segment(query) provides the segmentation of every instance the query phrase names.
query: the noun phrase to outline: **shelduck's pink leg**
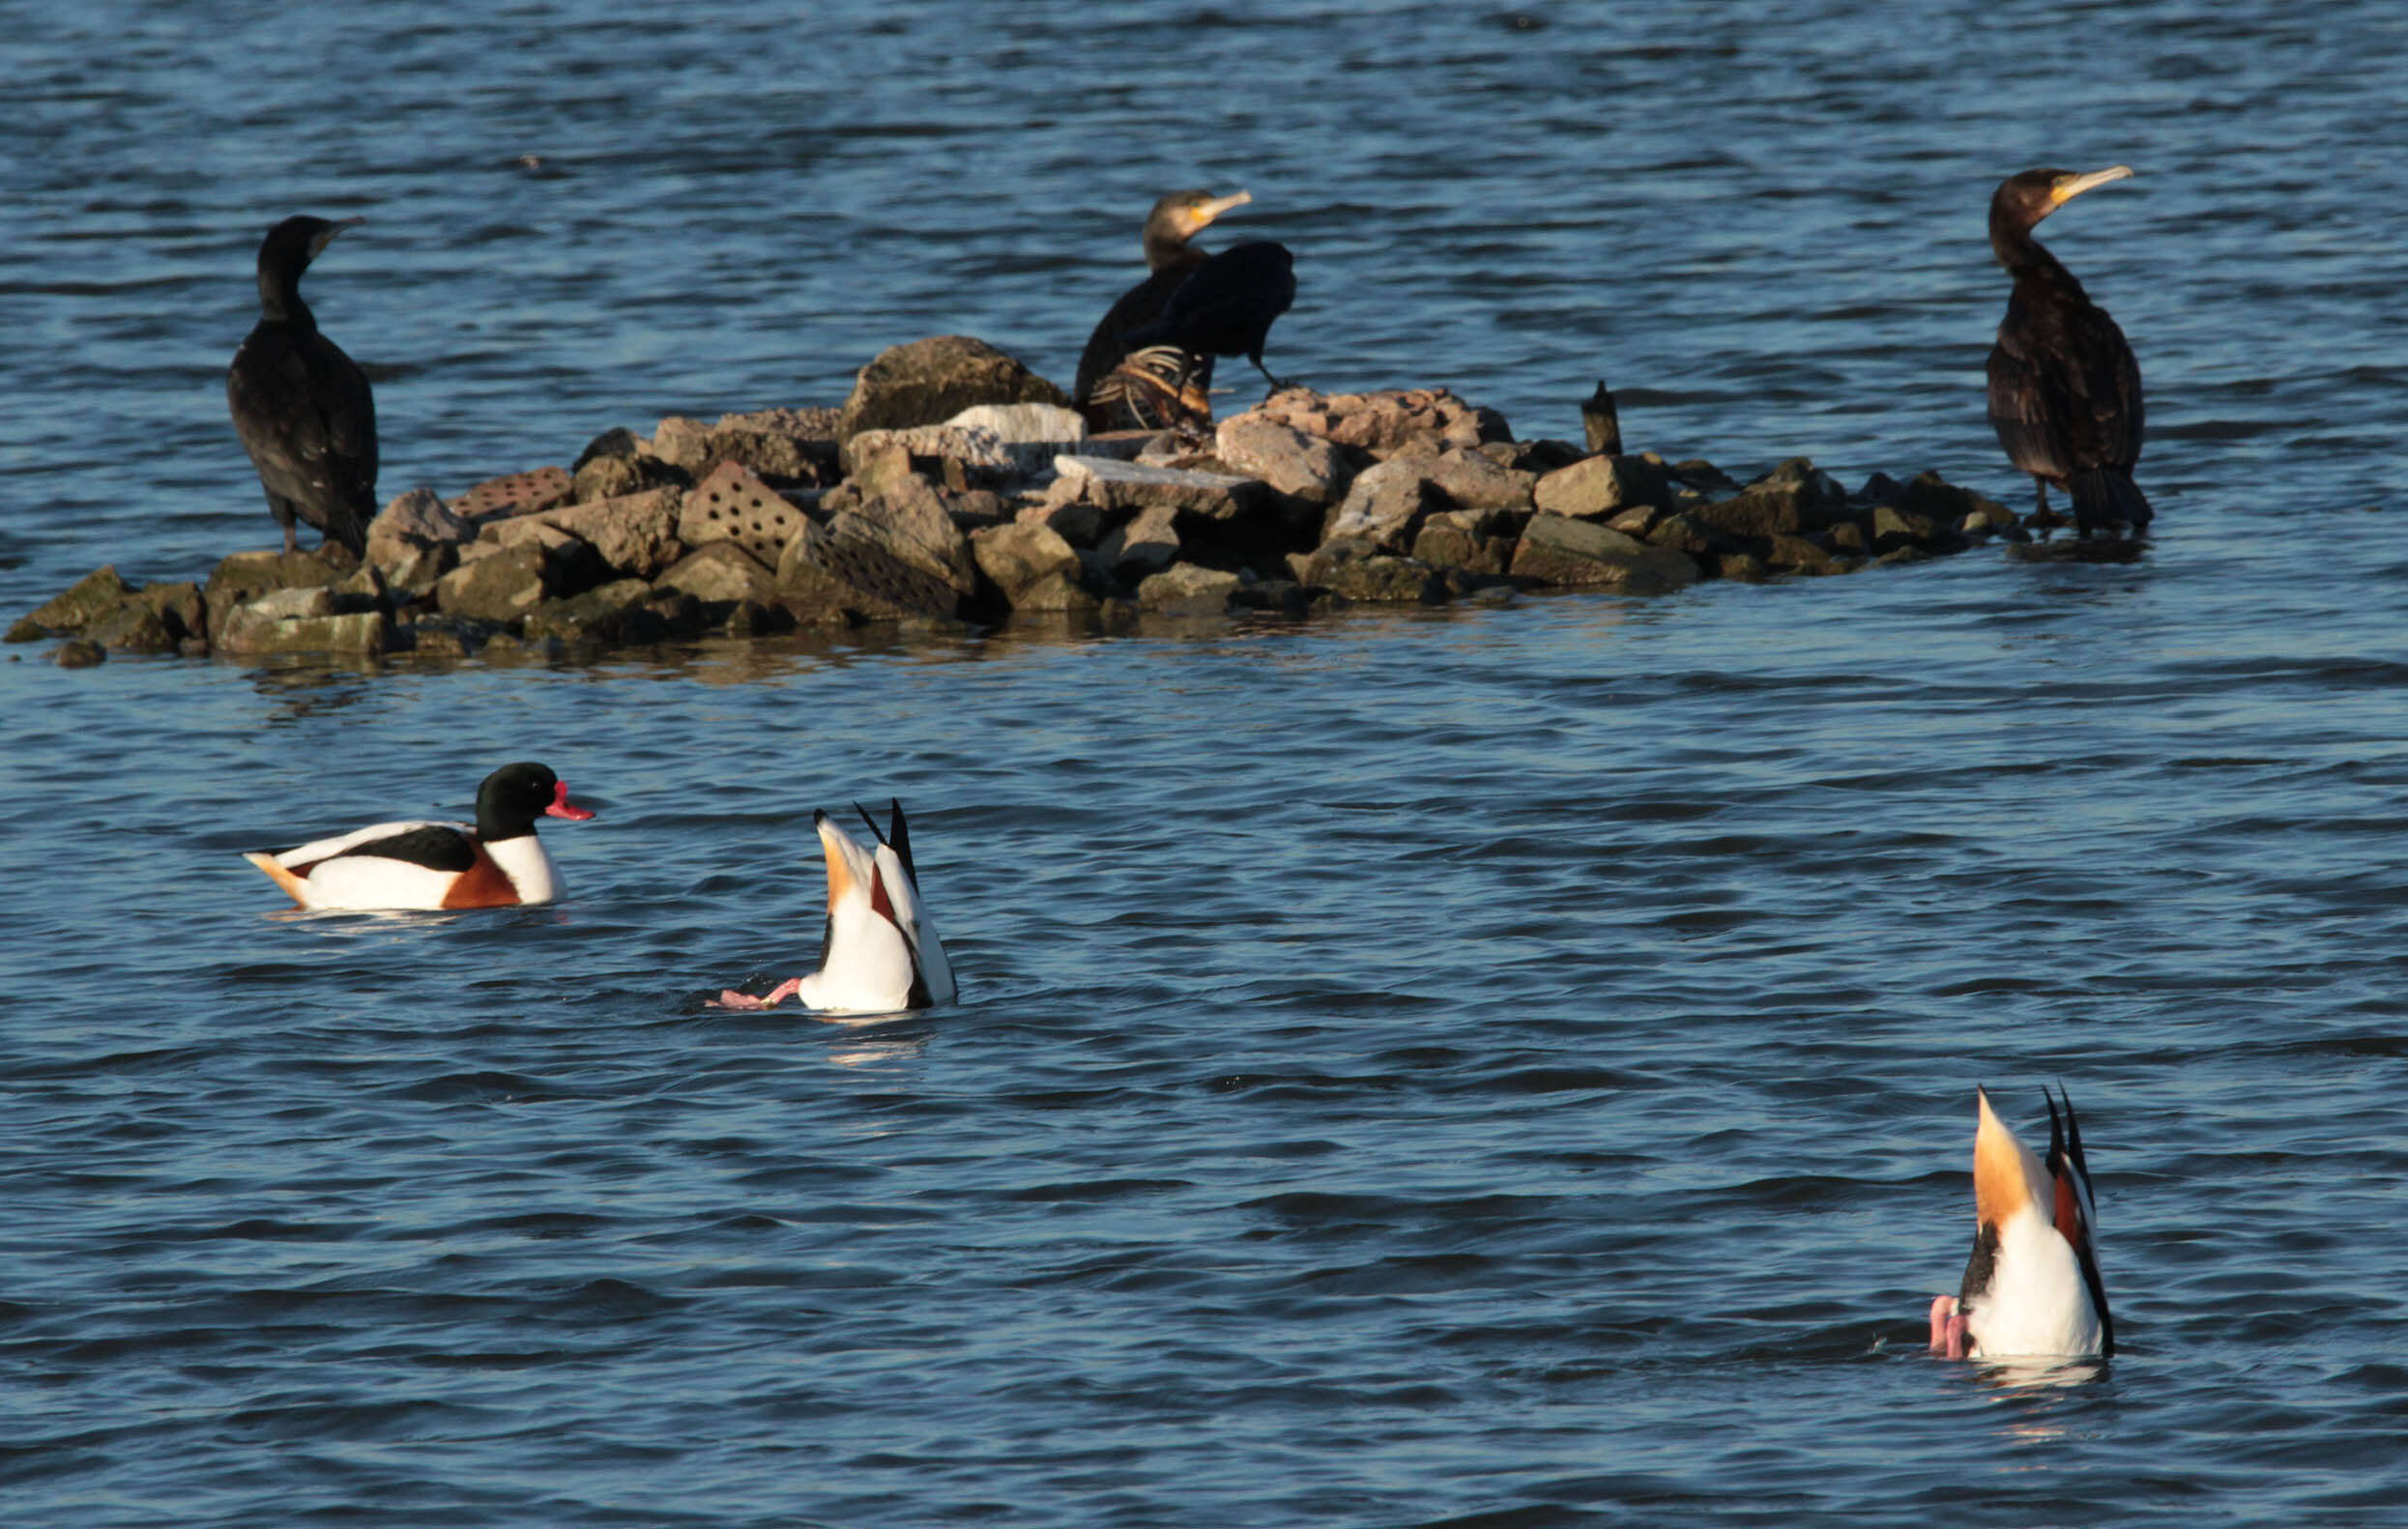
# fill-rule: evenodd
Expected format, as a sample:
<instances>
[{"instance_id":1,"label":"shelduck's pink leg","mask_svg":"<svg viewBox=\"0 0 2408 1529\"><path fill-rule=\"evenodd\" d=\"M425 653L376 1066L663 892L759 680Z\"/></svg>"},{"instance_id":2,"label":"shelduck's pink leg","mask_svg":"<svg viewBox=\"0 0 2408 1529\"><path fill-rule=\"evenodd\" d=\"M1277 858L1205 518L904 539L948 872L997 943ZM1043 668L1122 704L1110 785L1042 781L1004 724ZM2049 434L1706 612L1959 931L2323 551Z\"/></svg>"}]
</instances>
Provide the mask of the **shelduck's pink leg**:
<instances>
[{"instance_id":1,"label":"shelduck's pink leg","mask_svg":"<svg viewBox=\"0 0 2408 1529\"><path fill-rule=\"evenodd\" d=\"M1934 1298L1930 1311L1929 1351L1953 1359L1966 1358L1967 1319L1960 1312L1958 1297L1942 1295Z\"/></svg>"},{"instance_id":2,"label":"shelduck's pink leg","mask_svg":"<svg viewBox=\"0 0 2408 1529\"><path fill-rule=\"evenodd\" d=\"M755 1010L772 1007L798 992L801 978L793 978L783 982L765 995L757 997L733 990L724 990L713 1006L736 1010Z\"/></svg>"}]
</instances>

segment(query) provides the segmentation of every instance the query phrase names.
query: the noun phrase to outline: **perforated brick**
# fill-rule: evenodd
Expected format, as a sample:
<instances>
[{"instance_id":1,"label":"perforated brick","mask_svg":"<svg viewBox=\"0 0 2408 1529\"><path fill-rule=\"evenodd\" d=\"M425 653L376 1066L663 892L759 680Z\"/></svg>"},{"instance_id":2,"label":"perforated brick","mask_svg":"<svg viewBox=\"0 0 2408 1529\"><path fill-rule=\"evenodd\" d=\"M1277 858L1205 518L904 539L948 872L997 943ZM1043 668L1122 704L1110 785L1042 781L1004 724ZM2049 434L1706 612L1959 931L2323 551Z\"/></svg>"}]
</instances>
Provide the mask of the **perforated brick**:
<instances>
[{"instance_id":1,"label":"perforated brick","mask_svg":"<svg viewBox=\"0 0 2408 1529\"><path fill-rule=\"evenodd\" d=\"M752 471L733 462L722 462L684 496L678 531L679 540L688 547L699 547L719 540L733 540L773 567L788 543L806 522L802 510L769 486Z\"/></svg>"},{"instance_id":2,"label":"perforated brick","mask_svg":"<svg viewBox=\"0 0 2408 1529\"><path fill-rule=\"evenodd\" d=\"M568 471L558 466L548 466L490 479L472 488L467 494L449 502L447 507L461 518L472 521L540 512L568 503L574 486Z\"/></svg>"}]
</instances>

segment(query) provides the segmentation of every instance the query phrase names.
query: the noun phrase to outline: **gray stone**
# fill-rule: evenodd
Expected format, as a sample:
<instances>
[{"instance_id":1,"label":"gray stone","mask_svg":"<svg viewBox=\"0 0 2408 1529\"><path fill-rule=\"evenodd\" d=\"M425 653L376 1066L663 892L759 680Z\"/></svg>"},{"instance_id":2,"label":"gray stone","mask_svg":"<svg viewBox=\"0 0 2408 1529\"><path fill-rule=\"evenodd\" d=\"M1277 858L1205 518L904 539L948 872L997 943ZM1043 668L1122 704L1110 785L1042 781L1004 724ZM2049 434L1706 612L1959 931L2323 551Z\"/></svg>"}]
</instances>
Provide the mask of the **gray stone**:
<instances>
[{"instance_id":1,"label":"gray stone","mask_svg":"<svg viewBox=\"0 0 2408 1529\"><path fill-rule=\"evenodd\" d=\"M650 456L700 478L711 473L718 462L710 455L711 426L702 420L688 417L670 416L658 420L650 441Z\"/></svg>"},{"instance_id":2,"label":"gray stone","mask_svg":"<svg viewBox=\"0 0 2408 1529\"><path fill-rule=\"evenodd\" d=\"M419 486L390 501L366 529L366 563L390 573L429 548L454 547L476 538L478 529L451 511L432 489Z\"/></svg>"},{"instance_id":3,"label":"gray stone","mask_svg":"<svg viewBox=\"0 0 2408 1529\"><path fill-rule=\"evenodd\" d=\"M607 459L632 459L641 453L643 442L624 426L615 426L595 437L571 463L572 476L595 461Z\"/></svg>"},{"instance_id":4,"label":"gray stone","mask_svg":"<svg viewBox=\"0 0 2408 1529\"><path fill-rule=\"evenodd\" d=\"M275 589L329 585L356 569L359 561L337 543L329 542L314 550L286 555L279 550L238 552L220 561L202 591L208 628L213 640L227 611Z\"/></svg>"},{"instance_id":5,"label":"gray stone","mask_svg":"<svg viewBox=\"0 0 2408 1529\"><path fill-rule=\"evenodd\" d=\"M1326 545L1314 553L1306 568L1307 582L1349 601L1359 603L1437 603L1448 597L1449 586L1436 568L1414 559L1366 551L1360 544L1341 542Z\"/></svg>"},{"instance_id":6,"label":"gray stone","mask_svg":"<svg viewBox=\"0 0 2408 1529\"><path fill-rule=\"evenodd\" d=\"M921 474L954 488L1010 483L1023 475L1019 460L993 431L980 427L965 427L947 423L906 428L861 430L847 440L841 451L845 475L861 482L865 492L882 491L886 478L895 474ZM1035 461L1040 468L1051 460L1051 452L1040 452Z\"/></svg>"},{"instance_id":7,"label":"gray stone","mask_svg":"<svg viewBox=\"0 0 2408 1529\"><path fill-rule=\"evenodd\" d=\"M264 608L274 603L273 598L233 607L216 635L215 647L221 652L247 655L311 653L369 654L386 652L395 647L396 635L391 616L380 610L277 618Z\"/></svg>"},{"instance_id":8,"label":"gray stone","mask_svg":"<svg viewBox=\"0 0 2408 1529\"><path fill-rule=\"evenodd\" d=\"M738 542L724 538L704 544L656 578L654 587L687 592L708 606L730 606L745 598L767 603L778 599L777 581L768 566Z\"/></svg>"},{"instance_id":9,"label":"gray stone","mask_svg":"<svg viewBox=\"0 0 2408 1529\"><path fill-rule=\"evenodd\" d=\"M182 633L170 623L168 617L157 606L141 598L131 598L86 626L82 635L111 651L165 654L178 650Z\"/></svg>"},{"instance_id":10,"label":"gray stone","mask_svg":"<svg viewBox=\"0 0 2408 1529\"><path fill-rule=\"evenodd\" d=\"M806 520L802 509L764 482L758 475L738 463L724 462L712 470L683 497L675 537L686 548L699 548L717 541L732 540L764 563L773 563Z\"/></svg>"},{"instance_id":11,"label":"gray stone","mask_svg":"<svg viewBox=\"0 0 2408 1529\"><path fill-rule=\"evenodd\" d=\"M1974 492L1946 482L1936 472L1927 471L1899 489L1892 502L1902 514L1920 518L1941 528L1961 528L1966 533L1981 534L2002 530L2019 523L2016 514L2003 505Z\"/></svg>"},{"instance_id":12,"label":"gray stone","mask_svg":"<svg viewBox=\"0 0 2408 1529\"><path fill-rule=\"evenodd\" d=\"M1867 507L1899 504L1904 488L1887 474L1876 471L1871 475L1853 498L1856 503ZM1937 478L1935 474L1928 476Z\"/></svg>"},{"instance_id":13,"label":"gray stone","mask_svg":"<svg viewBox=\"0 0 2408 1529\"><path fill-rule=\"evenodd\" d=\"M1668 507L1671 501L1669 476L1660 467L1635 456L1594 456L1542 476L1535 488L1535 505L1541 511L1577 518L1606 518L1636 507Z\"/></svg>"},{"instance_id":14,"label":"gray stone","mask_svg":"<svg viewBox=\"0 0 2408 1529\"><path fill-rule=\"evenodd\" d=\"M1076 577L1081 566L1076 549L1065 538L1042 523L1018 522L976 532L970 540L978 571L1001 591L1007 605L1020 607L1024 591L1061 573Z\"/></svg>"},{"instance_id":15,"label":"gray stone","mask_svg":"<svg viewBox=\"0 0 2408 1529\"><path fill-rule=\"evenodd\" d=\"M1079 569L1052 573L1025 587L1012 600L1011 609L1016 613L1057 613L1077 614L1093 613L1101 608L1102 600L1087 585Z\"/></svg>"},{"instance_id":16,"label":"gray stone","mask_svg":"<svg viewBox=\"0 0 2408 1529\"><path fill-rule=\"evenodd\" d=\"M976 573L968 537L955 523L935 492L921 483L915 492L899 492L865 502L860 510L839 512L826 529L838 539L874 546L898 562L941 580L960 598L976 590Z\"/></svg>"},{"instance_id":17,"label":"gray stone","mask_svg":"<svg viewBox=\"0 0 2408 1529\"><path fill-rule=\"evenodd\" d=\"M522 627L526 638L552 636L566 640L613 645L645 644L668 640L672 633L670 622L653 601L657 591L639 577L613 582L569 598L542 601L527 613Z\"/></svg>"},{"instance_id":18,"label":"gray stone","mask_svg":"<svg viewBox=\"0 0 2408 1529\"><path fill-rule=\"evenodd\" d=\"M1666 592L1687 587L1702 576L1697 564L1684 554L1650 546L1591 521L1540 513L1527 524L1509 570L1516 577L1546 585L1599 588L1636 594Z\"/></svg>"},{"instance_id":19,"label":"gray stone","mask_svg":"<svg viewBox=\"0 0 2408 1529\"><path fill-rule=\"evenodd\" d=\"M405 634L397 634L397 642L406 637L406 646L421 657L430 659L466 658L478 652L498 629L491 623L461 618L423 616L414 622Z\"/></svg>"},{"instance_id":20,"label":"gray stone","mask_svg":"<svg viewBox=\"0 0 2408 1529\"><path fill-rule=\"evenodd\" d=\"M1478 528L1484 516L1478 511L1449 511L1430 516L1411 546L1411 556L1420 563L1438 568L1453 568L1488 577L1508 573L1516 538L1510 535L1491 535Z\"/></svg>"},{"instance_id":21,"label":"gray stone","mask_svg":"<svg viewBox=\"0 0 2408 1529\"><path fill-rule=\"evenodd\" d=\"M1136 588L1136 600L1140 608L1160 614L1201 616L1225 614L1241 580L1236 574L1187 563L1177 563L1146 577Z\"/></svg>"},{"instance_id":22,"label":"gray stone","mask_svg":"<svg viewBox=\"0 0 2408 1529\"><path fill-rule=\"evenodd\" d=\"M1783 534L1778 534L1770 538L1769 547L1760 561L1769 568L1822 576L1833 571L1834 559L1828 550L1810 539Z\"/></svg>"},{"instance_id":23,"label":"gray stone","mask_svg":"<svg viewBox=\"0 0 2408 1529\"><path fill-rule=\"evenodd\" d=\"M1679 462L1667 464L1658 453L1648 452L1641 457L1645 462L1662 467L1673 480L1690 489L1709 495L1727 494L1741 486L1738 481L1707 460L1700 458L1685 459Z\"/></svg>"},{"instance_id":24,"label":"gray stone","mask_svg":"<svg viewBox=\"0 0 2408 1529\"><path fill-rule=\"evenodd\" d=\"M1936 522L1930 517L1902 508L1882 505L1873 510L1869 526L1873 551L1885 555L1904 547L1934 551L1954 550L1961 544L1961 538L1953 526Z\"/></svg>"},{"instance_id":25,"label":"gray stone","mask_svg":"<svg viewBox=\"0 0 2408 1529\"><path fill-rule=\"evenodd\" d=\"M831 530L806 523L783 551L775 577L778 598L805 621L913 620L954 617L962 601L959 591L938 576L893 557L879 544L835 535Z\"/></svg>"},{"instance_id":26,"label":"gray stone","mask_svg":"<svg viewBox=\"0 0 2408 1529\"><path fill-rule=\"evenodd\" d=\"M621 498L575 505L488 525L480 537L508 547L532 539L558 548L554 535L571 537L590 546L611 573L645 580L653 579L681 559L686 550L678 534L686 496L675 488L660 488Z\"/></svg>"},{"instance_id":27,"label":"gray stone","mask_svg":"<svg viewBox=\"0 0 2408 1529\"><path fill-rule=\"evenodd\" d=\"M1256 412L1268 418L1341 446L1361 448L1377 459L1416 456L1436 457L1451 449L1475 447L1487 442L1511 441L1513 435L1503 417L1493 410L1469 405L1443 388L1326 395L1296 389L1274 393Z\"/></svg>"},{"instance_id":28,"label":"gray stone","mask_svg":"<svg viewBox=\"0 0 2408 1529\"><path fill-rule=\"evenodd\" d=\"M548 554L545 548L530 540L464 563L437 581L435 591L437 609L445 615L497 622L516 622L541 601L570 592L551 587L547 579Z\"/></svg>"},{"instance_id":29,"label":"gray stone","mask_svg":"<svg viewBox=\"0 0 2408 1529\"><path fill-rule=\"evenodd\" d=\"M722 415L703 435L696 453L702 466L688 469L700 475L723 462L736 462L770 482L808 485L833 482L838 473L837 418L835 410L777 408Z\"/></svg>"},{"instance_id":30,"label":"gray stone","mask_svg":"<svg viewBox=\"0 0 2408 1529\"><path fill-rule=\"evenodd\" d=\"M692 487L694 475L649 454L597 455L576 467L572 481L572 503L579 504L596 503L671 487L681 491Z\"/></svg>"},{"instance_id":31,"label":"gray stone","mask_svg":"<svg viewBox=\"0 0 2408 1529\"><path fill-rule=\"evenodd\" d=\"M1643 540L1666 511L1654 505L1638 505L1606 518L1603 523L1611 529Z\"/></svg>"},{"instance_id":32,"label":"gray stone","mask_svg":"<svg viewBox=\"0 0 2408 1529\"><path fill-rule=\"evenodd\" d=\"M798 616L784 604L766 604L748 599L740 602L729 614L723 627L729 636L746 638L777 635L794 630L798 624Z\"/></svg>"},{"instance_id":33,"label":"gray stone","mask_svg":"<svg viewBox=\"0 0 2408 1529\"><path fill-rule=\"evenodd\" d=\"M25 620L37 630L30 636L14 636L22 626L13 629L13 641L28 641L44 635L65 635L74 633L120 607L136 593L119 574L113 563L99 567L35 610Z\"/></svg>"},{"instance_id":34,"label":"gray stone","mask_svg":"<svg viewBox=\"0 0 2408 1529\"><path fill-rule=\"evenodd\" d=\"M1169 505L1154 505L1140 511L1136 518L1107 533L1094 551L1101 565L1112 578L1124 585L1132 585L1170 566L1178 557L1182 544L1176 523L1179 510Z\"/></svg>"},{"instance_id":35,"label":"gray stone","mask_svg":"<svg viewBox=\"0 0 2408 1529\"><path fill-rule=\"evenodd\" d=\"M919 340L888 349L863 367L839 415L835 435L842 442L866 429L889 429L940 423L975 405L1033 402L1066 407L1068 401L1059 389L1016 360L985 342L968 336L954 335Z\"/></svg>"},{"instance_id":36,"label":"gray stone","mask_svg":"<svg viewBox=\"0 0 2408 1529\"><path fill-rule=\"evenodd\" d=\"M1662 516L1654 522L1641 539L1650 545L1682 553L1699 559L1715 554L1749 550L1735 539L1702 525L1686 512Z\"/></svg>"},{"instance_id":37,"label":"gray stone","mask_svg":"<svg viewBox=\"0 0 2408 1529\"><path fill-rule=\"evenodd\" d=\"M1237 472L1267 483L1274 491L1312 505L1325 505L1342 500L1350 484L1358 460L1356 454L1320 437L1308 434L1256 410L1220 421L1215 434L1215 455Z\"/></svg>"},{"instance_id":38,"label":"gray stone","mask_svg":"<svg viewBox=\"0 0 2408 1529\"><path fill-rule=\"evenodd\" d=\"M55 651L54 660L59 667L69 669L90 668L104 663L106 656L105 650L99 643L83 638L72 638L62 644Z\"/></svg>"},{"instance_id":39,"label":"gray stone","mask_svg":"<svg viewBox=\"0 0 2408 1529\"><path fill-rule=\"evenodd\" d=\"M1308 614L1317 599L1325 601L1330 597L1327 591L1313 591L1295 580L1281 578L1243 583L1231 594L1233 609L1274 614L1291 618L1300 618Z\"/></svg>"},{"instance_id":40,"label":"gray stone","mask_svg":"<svg viewBox=\"0 0 2408 1529\"><path fill-rule=\"evenodd\" d=\"M1323 520L1320 541L1346 538L1364 540L1384 551L1399 552L1410 548L1426 518L1448 505L1425 474L1430 459L1375 462L1354 477L1346 497Z\"/></svg>"},{"instance_id":41,"label":"gray stone","mask_svg":"<svg viewBox=\"0 0 2408 1529\"><path fill-rule=\"evenodd\" d=\"M194 640L206 645L207 627L206 607L198 585L190 581L147 584L140 592L139 599L160 614L167 630L181 644Z\"/></svg>"},{"instance_id":42,"label":"gray stone","mask_svg":"<svg viewBox=\"0 0 2408 1529\"><path fill-rule=\"evenodd\" d=\"M557 664L566 656L566 645L558 637L549 635L534 638L523 638L506 629L492 633L479 649L479 655L485 662L515 667Z\"/></svg>"},{"instance_id":43,"label":"gray stone","mask_svg":"<svg viewBox=\"0 0 2408 1529\"><path fill-rule=\"evenodd\" d=\"M1842 521L1829 528L1824 538L1832 552L1839 554L1863 556L1869 549L1869 541L1863 527L1852 521Z\"/></svg>"},{"instance_id":44,"label":"gray stone","mask_svg":"<svg viewBox=\"0 0 2408 1529\"><path fill-rule=\"evenodd\" d=\"M1086 418L1075 409L1043 403L1023 403L1006 405L976 405L963 411L944 422L953 427L987 431L1004 445L1037 444L1067 445L1087 441L1089 433Z\"/></svg>"},{"instance_id":45,"label":"gray stone","mask_svg":"<svg viewBox=\"0 0 2408 1529\"><path fill-rule=\"evenodd\" d=\"M1423 459L1420 464L1438 492L1457 509L1532 510L1537 475L1505 467L1481 448L1454 448L1434 459Z\"/></svg>"},{"instance_id":46,"label":"gray stone","mask_svg":"<svg viewBox=\"0 0 2408 1529\"><path fill-rule=\"evenodd\" d=\"M1022 508L1016 518L1019 523L1041 525L1054 532L1075 547L1093 548L1104 534L1107 516L1105 508L1080 497L1080 479L1057 479L1056 488L1068 487L1067 497L1059 499L1050 489L1042 502Z\"/></svg>"},{"instance_id":47,"label":"gray stone","mask_svg":"<svg viewBox=\"0 0 2408 1529\"><path fill-rule=\"evenodd\" d=\"M1845 494L1833 479L1799 459L1751 484L1737 496L1685 511L1701 526L1725 535L1762 538L1777 534L1813 535L1849 517Z\"/></svg>"},{"instance_id":48,"label":"gray stone","mask_svg":"<svg viewBox=\"0 0 2408 1529\"><path fill-rule=\"evenodd\" d=\"M1068 490L1108 511L1173 507L1202 520L1251 521L1268 512L1270 490L1262 481L1243 476L1163 468L1084 456L1058 456L1055 468L1074 485Z\"/></svg>"},{"instance_id":49,"label":"gray stone","mask_svg":"<svg viewBox=\"0 0 2408 1529\"><path fill-rule=\"evenodd\" d=\"M334 591L329 586L286 588L270 591L241 607L250 618L276 620L337 615Z\"/></svg>"}]
</instances>

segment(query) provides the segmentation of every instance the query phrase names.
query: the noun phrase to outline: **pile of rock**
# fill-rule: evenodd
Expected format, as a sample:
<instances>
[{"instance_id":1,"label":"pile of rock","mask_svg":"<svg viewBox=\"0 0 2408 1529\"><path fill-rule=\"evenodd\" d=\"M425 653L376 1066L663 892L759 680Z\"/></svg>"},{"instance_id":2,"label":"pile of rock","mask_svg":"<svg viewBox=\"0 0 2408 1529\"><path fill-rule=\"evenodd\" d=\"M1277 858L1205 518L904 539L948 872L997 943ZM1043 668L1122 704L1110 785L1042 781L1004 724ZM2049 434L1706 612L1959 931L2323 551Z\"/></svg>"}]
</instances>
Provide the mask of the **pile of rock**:
<instances>
[{"instance_id":1,"label":"pile of rock","mask_svg":"<svg viewBox=\"0 0 2408 1529\"><path fill-rule=\"evenodd\" d=\"M1490 589L1577 588L1653 595L1707 579L1829 574L1956 551L1993 534L2022 536L2011 511L1928 474L1902 485L1878 475L1853 494L1802 459L1740 485L1705 462L1590 452L1560 440L1516 441L1503 418L1436 388L1337 396L1287 389L1199 440L1136 432L1093 437L1050 383L983 342L954 335L893 348L865 368L845 406L661 420L648 440L618 428L594 441L574 462L493 478L448 502L426 488L399 496L371 524L363 561L333 545L306 554L236 553L205 582L130 586L104 566L15 624L9 641L67 636L62 662L95 662L106 650L236 653L538 653L879 620L950 626L1040 612L1099 620L1143 611L1204 617L1253 609L1295 615L1335 603L1438 601Z\"/></svg>"}]
</instances>

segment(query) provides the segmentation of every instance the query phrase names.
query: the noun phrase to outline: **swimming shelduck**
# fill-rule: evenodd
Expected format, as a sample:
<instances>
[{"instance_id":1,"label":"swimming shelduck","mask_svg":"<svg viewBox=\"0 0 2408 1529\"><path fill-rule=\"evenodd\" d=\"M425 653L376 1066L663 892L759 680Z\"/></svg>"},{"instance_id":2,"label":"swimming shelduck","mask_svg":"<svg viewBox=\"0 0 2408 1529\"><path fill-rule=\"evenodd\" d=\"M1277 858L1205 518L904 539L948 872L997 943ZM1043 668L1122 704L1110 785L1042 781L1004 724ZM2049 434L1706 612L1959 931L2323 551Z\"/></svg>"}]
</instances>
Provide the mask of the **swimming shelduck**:
<instances>
[{"instance_id":1,"label":"swimming shelduck","mask_svg":"<svg viewBox=\"0 0 2408 1529\"><path fill-rule=\"evenodd\" d=\"M2048 1101L2051 1134L2045 1163L2034 1156L1994 1113L1985 1092L1977 1088L1979 1120L1973 1156L1978 1234L1958 1296L1936 1296L1930 1309L1930 1350L1954 1358L1995 1358L2011 1356L2111 1356L2113 1327L2094 1248L2095 1202L2074 1110L2067 1096L2061 1122L2055 1098Z\"/></svg>"},{"instance_id":2,"label":"swimming shelduck","mask_svg":"<svg viewBox=\"0 0 2408 1529\"><path fill-rule=\"evenodd\" d=\"M904 813L897 802L890 805L889 829L882 836L865 810L858 809L879 846L874 852L860 846L821 810L813 819L825 856L828 889L827 929L820 968L809 975L787 980L761 997L726 990L717 1006L746 1010L768 1008L795 995L809 1009L830 1014L882 1014L953 1003L958 992L943 949L919 893Z\"/></svg>"},{"instance_id":3,"label":"swimming shelduck","mask_svg":"<svg viewBox=\"0 0 2408 1529\"><path fill-rule=\"evenodd\" d=\"M538 815L584 822L595 814L568 801L566 786L544 764L522 761L497 769L482 782L478 793L476 825L437 821L392 821L280 851L247 852L247 857L305 908L361 909L453 909L539 904L554 901L564 889L556 866L535 833Z\"/></svg>"}]
</instances>

